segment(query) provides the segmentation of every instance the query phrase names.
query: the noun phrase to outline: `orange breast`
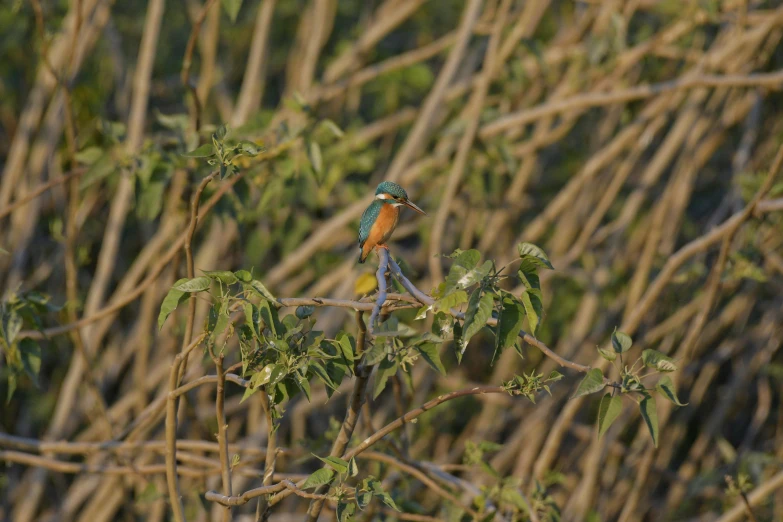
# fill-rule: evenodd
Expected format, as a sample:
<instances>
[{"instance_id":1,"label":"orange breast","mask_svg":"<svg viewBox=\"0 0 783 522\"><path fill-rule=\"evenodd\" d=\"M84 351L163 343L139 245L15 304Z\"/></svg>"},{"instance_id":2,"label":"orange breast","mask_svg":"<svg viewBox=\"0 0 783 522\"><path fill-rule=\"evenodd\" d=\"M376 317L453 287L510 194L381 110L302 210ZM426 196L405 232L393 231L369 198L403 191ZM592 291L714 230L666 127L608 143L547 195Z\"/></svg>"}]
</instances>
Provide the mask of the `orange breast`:
<instances>
[{"instance_id":1,"label":"orange breast","mask_svg":"<svg viewBox=\"0 0 783 522\"><path fill-rule=\"evenodd\" d=\"M397 224L399 215L399 208L389 204L384 204L381 208L379 215L372 227L369 235L363 247L363 257L365 258L376 245L386 243L390 238Z\"/></svg>"}]
</instances>

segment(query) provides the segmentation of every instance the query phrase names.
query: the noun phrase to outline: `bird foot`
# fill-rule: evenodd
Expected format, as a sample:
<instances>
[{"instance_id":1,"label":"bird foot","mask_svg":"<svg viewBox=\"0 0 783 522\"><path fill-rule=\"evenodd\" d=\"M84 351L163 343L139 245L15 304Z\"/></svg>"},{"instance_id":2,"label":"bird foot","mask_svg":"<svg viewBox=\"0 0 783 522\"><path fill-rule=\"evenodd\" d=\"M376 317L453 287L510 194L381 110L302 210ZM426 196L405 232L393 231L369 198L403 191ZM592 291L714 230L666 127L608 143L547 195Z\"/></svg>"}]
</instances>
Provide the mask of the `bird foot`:
<instances>
[{"instance_id":1,"label":"bird foot","mask_svg":"<svg viewBox=\"0 0 783 522\"><path fill-rule=\"evenodd\" d=\"M377 244L375 248L381 248L386 250L389 251L389 247L385 244Z\"/></svg>"}]
</instances>

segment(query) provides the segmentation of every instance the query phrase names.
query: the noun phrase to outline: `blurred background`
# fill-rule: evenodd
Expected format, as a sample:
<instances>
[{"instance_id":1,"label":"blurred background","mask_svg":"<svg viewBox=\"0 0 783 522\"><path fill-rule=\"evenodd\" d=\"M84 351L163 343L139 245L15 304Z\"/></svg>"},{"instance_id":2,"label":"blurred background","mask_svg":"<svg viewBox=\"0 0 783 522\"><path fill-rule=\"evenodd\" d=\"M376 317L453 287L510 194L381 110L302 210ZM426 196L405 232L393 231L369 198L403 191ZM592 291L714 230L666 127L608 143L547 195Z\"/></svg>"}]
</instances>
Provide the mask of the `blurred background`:
<instances>
[{"instance_id":1,"label":"blurred background","mask_svg":"<svg viewBox=\"0 0 783 522\"><path fill-rule=\"evenodd\" d=\"M185 322L184 305L158 330L157 315L169 287L185 274L185 244L191 196L212 166L181 154L207 142L220 124L228 126L228 139L253 141L267 152L237 160L237 172L207 186L192 247L197 270L251 270L276 296L354 298L371 291L356 283L378 266L356 264L358 219L380 180L396 180L429 217L404 212L390 247L411 280L427 292L442 281L451 261L437 255L474 247L500 267L515 258L519 241L535 242L547 252L556 270L542 274L545 313L537 337L566 359L615 371L597 353L617 327L634 337L634 350L653 348L672 356L680 368L673 376L682 408L659 400L660 444L655 448L636 408L628 408L602 438L596 432L597 395L569 400L582 376L571 370L534 404L524 398L490 394L449 402L397 435L409 462L438 480L465 506L505 490L503 520L676 521L783 520L783 293L783 176L768 177L783 139L783 7L780 2L753 0L223 0L9 0L0 4L0 274L4 340L0 341L0 442L0 519L17 522L52 521L169 520L160 418L138 428L145 409L166 391L170 361L180 348ZM447 343L442 355L446 376L420 363L365 408L357 440L440 392L502 381L531 370L547 373L558 366L533 347L507 351L492 364L494 336L486 330L475 336L460 365ZM180 414L182 489L188 520L213 520L222 512L202 496L219 485L220 473L214 451L198 444L215 441L214 389L204 386L189 393ZM347 380L327 403L324 386L314 384L311 403L299 396L287 404L278 432L279 472L298 478L317 468L296 455L323 452L343 415L352 384ZM258 393L240 404L243 389L227 385L228 438L241 456L234 482L235 493L259 486L267 429ZM431 493L417 478L384 463L382 455L369 462L410 520L469 520L461 506ZM352 311L319 308L314 316L327 335L356 330ZM274 509L271 520L302 519L306 505L294 497ZM212 366L208 358L190 363L185 381L203 376ZM392 519L401 515L378 509L360 514L363 519ZM8 317L21 298L28 305L21 324ZM253 505L235 509L234 520L252 520ZM203 325L209 303L198 302L195 325ZM96 444L107 440L137 442L118 450ZM410 314L399 318L417 329L429 329Z\"/></svg>"}]
</instances>

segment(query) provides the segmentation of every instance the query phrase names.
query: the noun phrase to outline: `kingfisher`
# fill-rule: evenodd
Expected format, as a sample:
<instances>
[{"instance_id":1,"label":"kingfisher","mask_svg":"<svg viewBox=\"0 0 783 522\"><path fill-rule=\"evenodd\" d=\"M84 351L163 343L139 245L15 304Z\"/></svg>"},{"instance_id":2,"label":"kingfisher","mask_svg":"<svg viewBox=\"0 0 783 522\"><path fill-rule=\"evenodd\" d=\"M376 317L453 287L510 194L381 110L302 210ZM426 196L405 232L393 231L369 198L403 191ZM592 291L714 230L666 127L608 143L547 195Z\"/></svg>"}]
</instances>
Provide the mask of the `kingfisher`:
<instances>
[{"instance_id":1,"label":"kingfisher","mask_svg":"<svg viewBox=\"0 0 783 522\"><path fill-rule=\"evenodd\" d=\"M397 224L401 206L405 206L423 215L428 215L423 210L410 201L405 190L394 182L384 181L379 184L375 193L375 198L363 213L359 224L359 263L363 263L374 248L388 248L385 243L389 240Z\"/></svg>"}]
</instances>

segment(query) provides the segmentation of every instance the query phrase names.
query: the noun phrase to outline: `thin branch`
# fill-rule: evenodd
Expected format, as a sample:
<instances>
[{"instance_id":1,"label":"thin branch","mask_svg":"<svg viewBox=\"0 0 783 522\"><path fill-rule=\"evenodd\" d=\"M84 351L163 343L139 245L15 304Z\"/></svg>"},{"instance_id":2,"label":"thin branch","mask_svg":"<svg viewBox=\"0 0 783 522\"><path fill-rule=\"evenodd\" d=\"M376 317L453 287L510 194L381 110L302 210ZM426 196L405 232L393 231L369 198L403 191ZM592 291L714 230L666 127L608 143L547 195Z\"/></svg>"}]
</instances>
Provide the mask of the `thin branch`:
<instances>
[{"instance_id":1,"label":"thin branch","mask_svg":"<svg viewBox=\"0 0 783 522\"><path fill-rule=\"evenodd\" d=\"M23 197L17 200L0 210L0 220L19 208L21 208L52 188L56 186L67 182L75 177L78 178L88 170L84 167L77 167L69 172L59 177L50 180L40 185L28 193Z\"/></svg>"},{"instance_id":2,"label":"thin branch","mask_svg":"<svg viewBox=\"0 0 783 522\"><path fill-rule=\"evenodd\" d=\"M262 486L270 486L273 480L273 476L276 464L277 452L277 430L274 421L272 407L268 395L264 389L260 390L263 409L266 417L267 429L267 442L265 458L264 471L262 482ZM256 510L256 522L266 522L270 514L269 505L269 496L265 495L260 498Z\"/></svg>"},{"instance_id":3,"label":"thin branch","mask_svg":"<svg viewBox=\"0 0 783 522\"><path fill-rule=\"evenodd\" d=\"M498 386L478 386L472 388L456 391L441 395L427 402L420 407L409 412L374 433L353 449L342 455L342 459L347 461L359 455L390 433L410 422L427 411L441 404L457 398L472 395L476 395L498 393L508 393L504 387ZM287 491L282 491L273 496L270 500L270 505L275 505L291 494Z\"/></svg>"},{"instance_id":4,"label":"thin branch","mask_svg":"<svg viewBox=\"0 0 783 522\"><path fill-rule=\"evenodd\" d=\"M298 488L297 485L289 480L284 480L276 484L269 486L265 486L249 490L241 495L228 497L209 490L205 495L205 499L215 502L225 506L239 506L245 504L255 497L281 492L285 490L298 496L311 499L320 499L327 500L329 497L325 495L317 495L305 492Z\"/></svg>"},{"instance_id":5,"label":"thin branch","mask_svg":"<svg viewBox=\"0 0 783 522\"><path fill-rule=\"evenodd\" d=\"M226 376L223 363L224 358L223 354L215 355L213 351L214 346L210 346L210 354L215 364L216 370L217 385L216 390L216 402L217 438L220 449L219 453L221 473L223 485L223 494L227 496L232 496L231 471L229 461L227 435L227 428L225 410L225 384ZM226 522L230 519L231 511L229 506L224 511L223 521Z\"/></svg>"},{"instance_id":6,"label":"thin branch","mask_svg":"<svg viewBox=\"0 0 783 522\"><path fill-rule=\"evenodd\" d=\"M167 485L174 518L176 522L184 522L184 508L179 490L179 485L177 473L176 446L177 417L176 413L177 407L177 396L173 393L179 384L179 369L191 351L199 345L207 335L202 334L175 356L170 368L169 383L169 392L166 402L166 421L165 425L166 445L166 450L165 454L166 462Z\"/></svg>"},{"instance_id":7,"label":"thin branch","mask_svg":"<svg viewBox=\"0 0 783 522\"><path fill-rule=\"evenodd\" d=\"M773 90L779 90L783 84L783 70L772 73L758 73L747 75L726 75L722 76L712 75L694 76L655 84L638 86L612 92L583 94L511 113L483 126L479 134L482 139L487 139L507 130L513 129L543 118L563 113L608 105L620 104L647 98L670 92L705 87L721 88L738 87L762 87Z\"/></svg>"}]
</instances>

